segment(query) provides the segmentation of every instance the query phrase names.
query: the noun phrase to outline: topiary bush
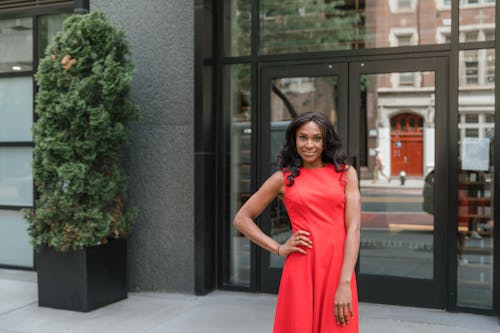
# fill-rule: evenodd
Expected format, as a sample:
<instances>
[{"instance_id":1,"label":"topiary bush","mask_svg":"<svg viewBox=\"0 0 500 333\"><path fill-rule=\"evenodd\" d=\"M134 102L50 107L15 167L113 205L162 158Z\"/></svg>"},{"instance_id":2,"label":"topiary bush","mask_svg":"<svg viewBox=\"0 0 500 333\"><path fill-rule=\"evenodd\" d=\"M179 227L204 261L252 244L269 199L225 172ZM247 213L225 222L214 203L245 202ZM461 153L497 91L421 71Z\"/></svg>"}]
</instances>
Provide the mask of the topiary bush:
<instances>
[{"instance_id":1,"label":"topiary bush","mask_svg":"<svg viewBox=\"0 0 500 333\"><path fill-rule=\"evenodd\" d=\"M133 72L133 65L124 32L115 28L102 12L93 12L89 14L69 16L64 22L64 28L47 48L45 56L41 61L35 77L38 88L35 111L37 118L33 129L34 139L33 174L37 192L36 208L23 211L29 224L28 230L35 248L49 247L59 251L76 250L104 243L109 240L125 237L129 231L136 215L135 209L126 209L127 178L122 165L122 147L129 135L129 122L138 118L138 109L128 96Z\"/></svg>"}]
</instances>

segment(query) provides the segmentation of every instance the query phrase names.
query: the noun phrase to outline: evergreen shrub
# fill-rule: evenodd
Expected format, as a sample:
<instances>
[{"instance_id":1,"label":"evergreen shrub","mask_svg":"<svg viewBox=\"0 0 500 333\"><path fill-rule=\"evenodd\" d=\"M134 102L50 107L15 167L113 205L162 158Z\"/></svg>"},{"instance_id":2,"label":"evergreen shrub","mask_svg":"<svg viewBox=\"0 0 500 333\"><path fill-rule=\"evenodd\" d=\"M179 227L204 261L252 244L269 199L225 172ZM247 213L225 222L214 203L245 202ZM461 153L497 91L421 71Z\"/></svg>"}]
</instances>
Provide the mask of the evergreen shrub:
<instances>
[{"instance_id":1,"label":"evergreen shrub","mask_svg":"<svg viewBox=\"0 0 500 333\"><path fill-rule=\"evenodd\" d=\"M122 163L122 147L128 140L129 122L138 118L138 109L128 96L133 73L133 65L124 32L115 28L102 12L93 12L89 14L69 16L64 22L62 32L58 33L48 47L35 76L38 89L35 109L36 119L33 131L35 144L33 156L33 175L37 192L36 207L24 211L33 246L37 249L45 247L60 251L75 250L98 245L127 235L136 216L136 211L125 207L127 179Z\"/></svg>"}]
</instances>

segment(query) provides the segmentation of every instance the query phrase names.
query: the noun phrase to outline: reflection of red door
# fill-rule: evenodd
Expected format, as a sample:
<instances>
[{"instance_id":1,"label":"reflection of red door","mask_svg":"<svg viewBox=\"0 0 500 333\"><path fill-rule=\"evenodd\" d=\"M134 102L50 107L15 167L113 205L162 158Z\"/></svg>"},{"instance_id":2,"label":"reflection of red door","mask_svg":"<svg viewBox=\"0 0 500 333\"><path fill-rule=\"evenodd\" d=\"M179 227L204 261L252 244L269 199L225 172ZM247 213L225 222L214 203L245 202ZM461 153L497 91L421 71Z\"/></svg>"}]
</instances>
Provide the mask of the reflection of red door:
<instances>
[{"instance_id":1,"label":"reflection of red door","mask_svg":"<svg viewBox=\"0 0 500 333\"><path fill-rule=\"evenodd\" d=\"M391 176L398 176L401 171L405 171L408 176L423 176L423 160L422 156L423 148L423 118L415 114L410 114L406 113L395 116L391 119Z\"/></svg>"}]
</instances>

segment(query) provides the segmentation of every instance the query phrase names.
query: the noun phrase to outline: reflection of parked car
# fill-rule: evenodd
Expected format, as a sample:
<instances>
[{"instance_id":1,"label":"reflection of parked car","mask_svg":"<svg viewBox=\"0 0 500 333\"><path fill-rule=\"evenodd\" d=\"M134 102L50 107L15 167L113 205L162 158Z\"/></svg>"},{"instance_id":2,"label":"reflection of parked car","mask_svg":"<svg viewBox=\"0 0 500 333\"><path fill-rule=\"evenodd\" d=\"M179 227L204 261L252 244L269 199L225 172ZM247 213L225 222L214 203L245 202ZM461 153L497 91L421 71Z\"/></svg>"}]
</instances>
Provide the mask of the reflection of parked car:
<instances>
[{"instance_id":1,"label":"reflection of parked car","mask_svg":"<svg viewBox=\"0 0 500 333\"><path fill-rule=\"evenodd\" d=\"M423 202L422 207L424 211L430 214L434 213L433 209L434 207L434 170L431 170L427 175L424 180L423 193Z\"/></svg>"}]
</instances>

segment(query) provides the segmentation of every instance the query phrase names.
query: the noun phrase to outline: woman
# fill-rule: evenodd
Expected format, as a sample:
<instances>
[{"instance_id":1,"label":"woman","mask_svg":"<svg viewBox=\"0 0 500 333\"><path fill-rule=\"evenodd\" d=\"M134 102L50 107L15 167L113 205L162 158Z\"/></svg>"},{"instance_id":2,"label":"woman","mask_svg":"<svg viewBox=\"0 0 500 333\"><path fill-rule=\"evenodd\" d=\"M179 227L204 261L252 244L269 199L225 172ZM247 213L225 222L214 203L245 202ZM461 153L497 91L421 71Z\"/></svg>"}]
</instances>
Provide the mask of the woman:
<instances>
[{"instance_id":1,"label":"woman","mask_svg":"<svg viewBox=\"0 0 500 333\"><path fill-rule=\"evenodd\" d=\"M300 115L290 123L286 133L286 139L278 158L279 170L269 177L259 190L248 199L235 216L234 226L248 238L263 248L278 255L286 257L279 290L273 333L309 333L358 332L357 303L357 292L354 271L359 249L360 229L360 196L356 171L352 166L347 165L345 154L340 151L340 141L327 118L320 113L308 112ZM264 233L253 221L277 196L283 200L292 224L292 235L284 244L280 244Z\"/></svg>"}]
</instances>

